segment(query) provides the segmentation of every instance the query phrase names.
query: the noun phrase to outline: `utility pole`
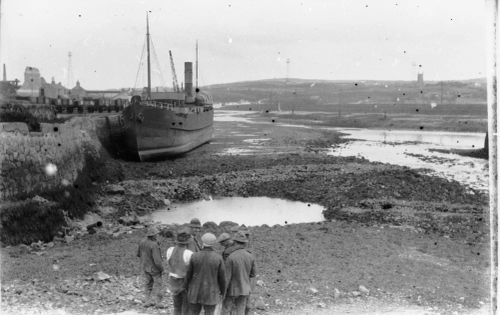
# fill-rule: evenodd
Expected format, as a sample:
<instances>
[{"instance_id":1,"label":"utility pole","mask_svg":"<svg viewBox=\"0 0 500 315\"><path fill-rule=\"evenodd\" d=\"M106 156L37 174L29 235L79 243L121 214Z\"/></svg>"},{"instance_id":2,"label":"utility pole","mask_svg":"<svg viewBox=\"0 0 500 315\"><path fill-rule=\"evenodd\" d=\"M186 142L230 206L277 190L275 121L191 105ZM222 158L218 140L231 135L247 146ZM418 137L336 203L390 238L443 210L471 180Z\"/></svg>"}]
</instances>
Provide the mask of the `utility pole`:
<instances>
[{"instance_id":1,"label":"utility pole","mask_svg":"<svg viewBox=\"0 0 500 315\"><path fill-rule=\"evenodd\" d=\"M441 80L440 85L440 92L441 90L440 97L440 105L443 105L443 83Z\"/></svg>"},{"instance_id":2,"label":"utility pole","mask_svg":"<svg viewBox=\"0 0 500 315\"><path fill-rule=\"evenodd\" d=\"M286 61L286 79L285 84L288 84L289 74L290 58L287 58Z\"/></svg>"},{"instance_id":3,"label":"utility pole","mask_svg":"<svg viewBox=\"0 0 500 315\"><path fill-rule=\"evenodd\" d=\"M342 101L342 89L343 88L339 87L339 96L338 111L338 116L340 119L341 115Z\"/></svg>"}]
</instances>

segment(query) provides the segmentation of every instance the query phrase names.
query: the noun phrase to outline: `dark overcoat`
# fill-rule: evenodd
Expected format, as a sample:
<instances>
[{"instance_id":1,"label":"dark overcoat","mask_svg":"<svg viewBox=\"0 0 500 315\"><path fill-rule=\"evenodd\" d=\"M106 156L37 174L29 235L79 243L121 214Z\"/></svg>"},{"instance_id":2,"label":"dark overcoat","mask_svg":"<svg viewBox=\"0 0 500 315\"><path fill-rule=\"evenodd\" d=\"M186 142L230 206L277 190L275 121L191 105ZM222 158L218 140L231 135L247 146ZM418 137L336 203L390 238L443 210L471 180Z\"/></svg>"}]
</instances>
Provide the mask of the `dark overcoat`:
<instances>
[{"instance_id":1,"label":"dark overcoat","mask_svg":"<svg viewBox=\"0 0 500 315\"><path fill-rule=\"evenodd\" d=\"M251 292L251 278L254 278L256 273L255 266L255 260L252 254L245 249L239 248L229 255L225 262L226 268L226 280L227 287L226 296L233 296L235 297L243 295L249 295Z\"/></svg>"},{"instance_id":2,"label":"dark overcoat","mask_svg":"<svg viewBox=\"0 0 500 315\"><path fill-rule=\"evenodd\" d=\"M194 253L191 258L186 275L187 298L188 302L193 304L216 305L219 301L219 297L225 294L226 287L225 268L222 256L209 247L207 247L198 252Z\"/></svg>"}]
</instances>

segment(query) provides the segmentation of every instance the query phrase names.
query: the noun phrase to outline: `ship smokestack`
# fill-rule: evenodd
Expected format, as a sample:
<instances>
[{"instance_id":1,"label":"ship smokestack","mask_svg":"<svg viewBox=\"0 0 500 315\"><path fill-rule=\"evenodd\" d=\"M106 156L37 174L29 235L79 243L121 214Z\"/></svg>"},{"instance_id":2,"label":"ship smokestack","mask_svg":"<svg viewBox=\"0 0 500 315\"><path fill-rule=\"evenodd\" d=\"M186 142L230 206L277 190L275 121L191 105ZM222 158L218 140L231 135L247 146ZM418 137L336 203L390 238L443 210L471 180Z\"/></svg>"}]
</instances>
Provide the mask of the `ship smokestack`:
<instances>
[{"instance_id":1,"label":"ship smokestack","mask_svg":"<svg viewBox=\"0 0 500 315\"><path fill-rule=\"evenodd\" d=\"M184 68L185 70L185 80L184 78L185 84L184 84L186 95L187 97L192 98L193 96L193 73L192 62L185 62Z\"/></svg>"}]
</instances>

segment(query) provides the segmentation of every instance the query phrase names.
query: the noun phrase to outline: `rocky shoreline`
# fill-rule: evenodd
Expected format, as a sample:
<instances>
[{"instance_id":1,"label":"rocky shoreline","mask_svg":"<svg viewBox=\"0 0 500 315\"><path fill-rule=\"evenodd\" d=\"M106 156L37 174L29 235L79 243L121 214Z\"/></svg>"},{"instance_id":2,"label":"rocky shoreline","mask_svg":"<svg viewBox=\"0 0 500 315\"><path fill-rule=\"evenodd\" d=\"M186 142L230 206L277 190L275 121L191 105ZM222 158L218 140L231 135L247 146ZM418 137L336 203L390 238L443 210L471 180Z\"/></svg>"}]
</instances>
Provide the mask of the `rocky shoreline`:
<instances>
[{"instance_id":1,"label":"rocky shoreline","mask_svg":"<svg viewBox=\"0 0 500 315\"><path fill-rule=\"evenodd\" d=\"M121 161L109 162L115 174L97 186L93 211L103 219L103 226L91 234L83 228L77 229L73 239L58 239L52 244L28 249L21 246L2 248L2 307L15 312L17 306L49 311L64 310L72 314L107 313L133 309L143 312L171 313L171 308L159 310L144 309L139 301L141 287L135 249L149 221L129 226L117 223L123 215L144 214L166 206L171 202L183 202L214 196L262 196L317 203L326 207L324 222L269 227L265 225L250 228L252 235L252 248L256 256L260 284L255 294L256 313L297 312L306 304L317 310L326 310L333 305L362 303L371 299L405 305L414 305L443 313L467 313L488 303L488 216L487 195L467 188L455 182L429 176L404 167L370 162L362 159L325 156L321 150L339 139L332 131L331 138L313 130L297 132L302 136L287 142L285 132L277 126L251 126L272 137L272 146L286 147L290 153L255 155L218 155L219 150L229 144L224 139L218 144L202 147L182 158L160 162L140 163ZM165 226L161 241L164 251L171 243L175 226ZM220 233L225 227L206 224L205 229ZM98 272L106 274L110 278L100 279Z\"/></svg>"}]
</instances>

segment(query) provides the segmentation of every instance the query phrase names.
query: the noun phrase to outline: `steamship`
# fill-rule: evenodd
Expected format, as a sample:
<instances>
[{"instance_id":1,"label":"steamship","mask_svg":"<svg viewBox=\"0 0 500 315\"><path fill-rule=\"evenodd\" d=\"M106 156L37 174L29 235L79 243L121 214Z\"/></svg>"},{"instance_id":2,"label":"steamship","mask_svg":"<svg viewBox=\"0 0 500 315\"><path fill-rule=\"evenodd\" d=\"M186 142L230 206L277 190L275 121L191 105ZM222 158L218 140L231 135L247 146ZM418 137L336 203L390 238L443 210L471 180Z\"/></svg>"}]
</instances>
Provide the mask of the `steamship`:
<instances>
[{"instance_id":1,"label":"steamship","mask_svg":"<svg viewBox=\"0 0 500 315\"><path fill-rule=\"evenodd\" d=\"M193 67L192 62L184 62L184 90L174 87L174 92L151 92L151 84L149 23L147 18L147 57L148 86L142 94L132 96L130 105L124 109L119 119L123 132L126 149L132 156L141 161L183 154L210 141L213 134L213 102L211 96L196 89L193 94ZM196 60L196 69L199 64ZM196 57L198 54L198 49L196 49Z\"/></svg>"}]
</instances>

